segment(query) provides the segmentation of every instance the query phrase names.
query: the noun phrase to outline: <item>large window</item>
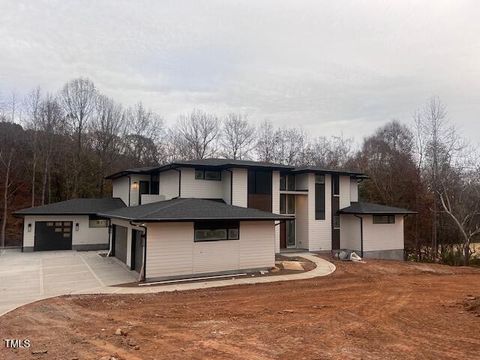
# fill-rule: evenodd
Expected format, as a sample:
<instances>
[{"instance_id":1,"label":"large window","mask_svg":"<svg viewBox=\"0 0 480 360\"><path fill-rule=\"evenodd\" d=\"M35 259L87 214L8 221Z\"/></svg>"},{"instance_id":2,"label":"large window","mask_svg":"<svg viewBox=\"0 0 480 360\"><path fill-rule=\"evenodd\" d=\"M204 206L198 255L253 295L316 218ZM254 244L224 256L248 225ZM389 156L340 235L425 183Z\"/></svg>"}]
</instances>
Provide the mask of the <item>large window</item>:
<instances>
[{"instance_id":1,"label":"large window","mask_svg":"<svg viewBox=\"0 0 480 360\"><path fill-rule=\"evenodd\" d=\"M394 224L395 222L395 216L393 215L374 215L373 218L373 223L376 224Z\"/></svg>"},{"instance_id":2,"label":"large window","mask_svg":"<svg viewBox=\"0 0 480 360\"><path fill-rule=\"evenodd\" d=\"M202 221L200 222L195 222L194 227L194 241L197 242L209 241L232 240L239 240L239 221Z\"/></svg>"},{"instance_id":3,"label":"large window","mask_svg":"<svg viewBox=\"0 0 480 360\"><path fill-rule=\"evenodd\" d=\"M337 175L332 175L333 189L333 195L335 196L339 196L340 187L339 180L339 176Z\"/></svg>"},{"instance_id":4,"label":"large window","mask_svg":"<svg viewBox=\"0 0 480 360\"><path fill-rule=\"evenodd\" d=\"M195 169L195 179L198 180L210 180L221 181L221 171L208 170L200 169Z\"/></svg>"},{"instance_id":5,"label":"large window","mask_svg":"<svg viewBox=\"0 0 480 360\"><path fill-rule=\"evenodd\" d=\"M315 219L318 220L325 220L325 176L323 175L316 175L315 180Z\"/></svg>"},{"instance_id":6,"label":"large window","mask_svg":"<svg viewBox=\"0 0 480 360\"><path fill-rule=\"evenodd\" d=\"M249 170L248 175L248 194L266 194L271 195L272 191L272 173L269 171Z\"/></svg>"},{"instance_id":7,"label":"large window","mask_svg":"<svg viewBox=\"0 0 480 360\"><path fill-rule=\"evenodd\" d=\"M280 190L282 191L286 191L286 190L290 191L294 191L296 190L295 175L281 175L280 178Z\"/></svg>"},{"instance_id":8,"label":"large window","mask_svg":"<svg viewBox=\"0 0 480 360\"><path fill-rule=\"evenodd\" d=\"M280 214L295 214L295 195L289 194L280 194Z\"/></svg>"}]
</instances>

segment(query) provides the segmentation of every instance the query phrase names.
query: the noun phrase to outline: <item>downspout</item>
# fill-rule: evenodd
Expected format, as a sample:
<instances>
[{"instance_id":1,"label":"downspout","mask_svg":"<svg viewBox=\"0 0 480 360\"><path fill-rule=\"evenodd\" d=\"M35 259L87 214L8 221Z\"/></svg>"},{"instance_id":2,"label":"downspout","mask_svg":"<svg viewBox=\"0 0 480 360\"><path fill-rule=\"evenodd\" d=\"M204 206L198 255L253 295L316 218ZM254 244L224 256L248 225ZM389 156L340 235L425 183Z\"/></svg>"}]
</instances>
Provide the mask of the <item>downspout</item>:
<instances>
[{"instance_id":1,"label":"downspout","mask_svg":"<svg viewBox=\"0 0 480 360\"><path fill-rule=\"evenodd\" d=\"M361 251L361 255L359 255L363 258L364 253L363 238L363 217L360 216L356 214L354 214L354 216L360 219L360 239Z\"/></svg>"},{"instance_id":2,"label":"downspout","mask_svg":"<svg viewBox=\"0 0 480 360\"><path fill-rule=\"evenodd\" d=\"M112 248L112 228L111 219L108 219L108 236L109 246L109 250L107 254L107 257L109 257L111 256Z\"/></svg>"},{"instance_id":3,"label":"downspout","mask_svg":"<svg viewBox=\"0 0 480 360\"><path fill-rule=\"evenodd\" d=\"M144 229L144 233L143 235L144 239L143 256L142 266L140 272L139 278L138 281L145 281L146 277L146 265L147 245L147 228L145 225L137 224L133 223L133 221L130 221L130 225L140 227Z\"/></svg>"},{"instance_id":4,"label":"downspout","mask_svg":"<svg viewBox=\"0 0 480 360\"><path fill-rule=\"evenodd\" d=\"M230 173L230 205L233 205L233 173L230 169L226 169L224 170Z\"/></svg>"}]
</instances>

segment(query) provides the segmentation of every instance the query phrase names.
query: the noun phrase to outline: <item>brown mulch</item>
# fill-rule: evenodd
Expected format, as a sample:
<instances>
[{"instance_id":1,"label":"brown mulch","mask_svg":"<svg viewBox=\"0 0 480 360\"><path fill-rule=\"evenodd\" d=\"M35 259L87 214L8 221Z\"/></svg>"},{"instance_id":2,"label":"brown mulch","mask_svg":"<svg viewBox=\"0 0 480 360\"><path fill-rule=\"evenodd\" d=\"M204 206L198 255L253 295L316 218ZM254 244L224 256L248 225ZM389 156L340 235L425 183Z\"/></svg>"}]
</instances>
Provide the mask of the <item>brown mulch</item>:
<instances>
[{"instance_id":1,"label":"brown mulch","mask_svg":"<svg viewBox=\"0 0 480 360\"><path fill-rule=\"evenodd\" d=\"M0 359L107 359L113 355L118 359L413 359L480 359L480 319L479 315L480 283L480 269L388 261L367 261L367 263L336 262L337 270L333 275L315 279L181 292L140 295L104 295L68 296L41 301L18 309L0 318L0 338L31 339L32 348L13 350L0 347Z\"/></svg>"}]
</instances>

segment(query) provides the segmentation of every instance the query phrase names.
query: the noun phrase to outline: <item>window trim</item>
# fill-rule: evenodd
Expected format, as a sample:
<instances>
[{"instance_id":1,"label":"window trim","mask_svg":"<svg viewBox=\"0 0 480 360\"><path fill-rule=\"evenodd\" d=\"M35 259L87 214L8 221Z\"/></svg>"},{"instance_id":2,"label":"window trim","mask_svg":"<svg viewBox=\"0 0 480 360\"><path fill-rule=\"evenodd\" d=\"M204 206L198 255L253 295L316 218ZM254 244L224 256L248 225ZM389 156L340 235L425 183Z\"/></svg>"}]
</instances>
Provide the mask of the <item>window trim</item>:
<instances>
[{"instance_id":1,"label":"window trim","mask_svg":"<svg viewBox=\"0 0 480 360\"><path fill-rule=\"evenodd\" d=\"M373 224L377 225L390 225L395 224L395 215L389 214L377 214L372 216L373 219L372 220ZM387 218L387 220L386 222L382 221L379 221L379 218Z\"/></svg>"},{"instance_id":2,"label":"window trim","mask_svg":"<svg viewBox=\"0 0 480 360\"><path fill-rule=\"evenodd\" d=\"M94 228L92 229L99 228L107 228L108 226L108 219L95 215L89 215L88 226L90 228ZM97 221L106 221L106 222L105 226L92 226L92 223Z\"/></svg>"},{"instance_id":3,"label":"window trim","mask_svg":"<svg viewBox=\"0 0 480 360\"><path fill-rule=\"evenodd\" d=\"M193 240L195 243L219 241L233 241L240 240L240 221L234 221L220 220L218 221L198 221L194 222L194 229ZM197 230L225 230L226 234L226 238L218 239L197 239L196 234ZM230 238L229 230L236 229L238 236L235 238Z\"/></svg>"}]
</instances>

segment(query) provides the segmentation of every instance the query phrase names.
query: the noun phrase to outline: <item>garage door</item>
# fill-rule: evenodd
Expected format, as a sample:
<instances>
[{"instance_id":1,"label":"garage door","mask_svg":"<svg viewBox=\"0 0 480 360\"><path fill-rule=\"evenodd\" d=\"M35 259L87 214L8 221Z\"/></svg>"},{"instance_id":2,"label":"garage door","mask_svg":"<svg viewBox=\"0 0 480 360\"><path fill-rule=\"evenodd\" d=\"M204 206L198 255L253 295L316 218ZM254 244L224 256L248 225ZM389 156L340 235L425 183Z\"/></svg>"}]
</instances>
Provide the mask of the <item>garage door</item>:
<instances>
[{"instance_id":1,"label":"garage door","mask_svg":"<svg viewBox=\"0 0 480 360\"><path fill-rule=\"evenodd\" d=\"M127 257L127 233L128 229L127 228L122 226L114 225L114 256L116 257L123 262L126 263Z\"/></svg>"},{"instance_id":2,"label":"garage door","mask_svg":"<svg viewBox=\"0 0 480 360\"><path fill-rule=\"evenodd\" d=\"M72 222L67 222L63 221L55 222L35 222L34 251L55 250L72 250Z\"/></svg>"}]
</instances>

